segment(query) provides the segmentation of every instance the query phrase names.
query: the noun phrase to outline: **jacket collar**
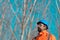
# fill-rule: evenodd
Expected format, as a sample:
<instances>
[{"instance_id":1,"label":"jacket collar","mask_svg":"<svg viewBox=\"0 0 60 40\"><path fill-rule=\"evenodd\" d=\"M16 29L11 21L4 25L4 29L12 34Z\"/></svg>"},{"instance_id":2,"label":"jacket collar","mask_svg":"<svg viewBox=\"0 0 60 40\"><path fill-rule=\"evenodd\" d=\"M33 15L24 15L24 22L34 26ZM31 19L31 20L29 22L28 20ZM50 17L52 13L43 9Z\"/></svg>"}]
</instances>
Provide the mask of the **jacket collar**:
<instances>
[{"instance_id":1,"label":"jacket collar","mask_svg":"<svg viewBox=\"0 0 60 40\"><path fill-rule=\"evenodd\" d=\"M47 30L45 30L41 32L40 31L39 35L44 35L48 34Z\"/></svg>"}]
</instances>

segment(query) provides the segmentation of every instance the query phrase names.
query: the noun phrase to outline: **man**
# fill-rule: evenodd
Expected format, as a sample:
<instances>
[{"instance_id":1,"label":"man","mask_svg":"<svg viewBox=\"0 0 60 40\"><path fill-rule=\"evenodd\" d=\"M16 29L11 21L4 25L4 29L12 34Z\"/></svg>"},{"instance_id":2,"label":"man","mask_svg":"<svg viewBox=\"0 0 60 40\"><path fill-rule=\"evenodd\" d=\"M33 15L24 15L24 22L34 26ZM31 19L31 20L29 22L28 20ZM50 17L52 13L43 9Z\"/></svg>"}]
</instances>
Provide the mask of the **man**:
<instances>
[{"instance_id":1,"label":"man","mask_svg":"<svg viewBox=\"0 0 60 40\"><path fill-rule=\"evenodd\" d=\"M38 34L37 36L32 39L33 40L56 40L55 36L51 34L47 31L48 27L48 22L46 20L42 20L38 22L37 22Z\"/></svg>"}]
</instances>

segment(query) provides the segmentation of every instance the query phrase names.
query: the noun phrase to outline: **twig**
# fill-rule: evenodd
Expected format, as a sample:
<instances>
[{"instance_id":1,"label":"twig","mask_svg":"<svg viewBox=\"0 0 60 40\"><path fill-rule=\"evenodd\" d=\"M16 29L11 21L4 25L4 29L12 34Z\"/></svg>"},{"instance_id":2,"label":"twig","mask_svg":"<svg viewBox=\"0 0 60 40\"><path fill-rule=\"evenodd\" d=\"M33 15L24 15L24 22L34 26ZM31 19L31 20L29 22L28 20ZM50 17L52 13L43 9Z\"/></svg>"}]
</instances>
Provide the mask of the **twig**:
<instances>
[{"instance_id":1,"label":"twig","mask_svg":"<svg viewBox=\"0 0 60 40\"><path fill-rule=\"evenodd\" d=\"M60 10L58 5L57 0L56 0L56 4L59 14L60 12Z\"/></svg>"},{"instance_id":2,"label":"twig","mask_svg":"<svg viewBox=\"0 0 60 40\"><path fill-rule=\"evenodd\" d=\"M47 10L50 3L50 0L49 0L48 5L47 3L45 10L44 8L43 16L45 19L45 15L46 11Z\"/></svg>"},{"instance_id":3,"label":"twig","mask_svg":"<svg viewBox=\"0 0 60 40\"><path fill-rule=\"evenodd\" d=\"M30 21L30 27L29 31L27 40L30 40L30 34L32 26L33 18L34 20L34 14L32 18Z\"/></svg>"},{"instance_id":4,"label":"twig","mask_svg":"<svg viewBox=\"0 0 60 40\"><path fill-rule=\"evenodd\" d=\"M26 16L26 14L27 4L27 0L24 0L24 10L23 14L22 25L22 31L21 40L23 40L24 32L24 25L23 27L25 20L24 20Z\"/></svg>"}]
</instances>

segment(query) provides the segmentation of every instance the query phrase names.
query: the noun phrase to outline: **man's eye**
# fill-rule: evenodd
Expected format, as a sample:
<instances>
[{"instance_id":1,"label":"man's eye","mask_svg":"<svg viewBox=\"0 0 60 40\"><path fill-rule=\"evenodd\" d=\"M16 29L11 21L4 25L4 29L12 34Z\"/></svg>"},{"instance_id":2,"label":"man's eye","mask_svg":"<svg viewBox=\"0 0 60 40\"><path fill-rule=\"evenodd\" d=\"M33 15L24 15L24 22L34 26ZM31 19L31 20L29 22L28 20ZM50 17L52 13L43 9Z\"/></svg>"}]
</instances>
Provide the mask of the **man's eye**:
<instances>
[{"instance_id":1,"label":"man's eye","mask_svg":"<svg viewBox=\"0 0 60 40\"><path fill-rule=\"evenodd\" d=\"M40 26L42 26L41 23Z\"/></svg>"}]
</instances>

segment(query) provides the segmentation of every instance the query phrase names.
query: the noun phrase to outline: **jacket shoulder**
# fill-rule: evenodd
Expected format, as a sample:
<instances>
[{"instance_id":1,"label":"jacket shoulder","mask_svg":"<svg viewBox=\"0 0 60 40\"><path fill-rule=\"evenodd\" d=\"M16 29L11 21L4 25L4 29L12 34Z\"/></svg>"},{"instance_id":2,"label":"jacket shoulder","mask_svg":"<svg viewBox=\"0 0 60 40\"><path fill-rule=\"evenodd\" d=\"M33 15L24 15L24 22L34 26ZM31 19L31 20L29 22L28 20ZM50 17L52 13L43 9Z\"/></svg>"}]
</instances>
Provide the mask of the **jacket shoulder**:
<instances>
[{"instance_id":1,"label":"jacket shoulder","mask_svg":"<svg viewBox=\"0 0 60 40\"><path fill-rule=\"evenodd\" d=\"M52 34L50 34L50 37L52 40L56 40L55 36Z\"/></svg>"}]
</instances>

